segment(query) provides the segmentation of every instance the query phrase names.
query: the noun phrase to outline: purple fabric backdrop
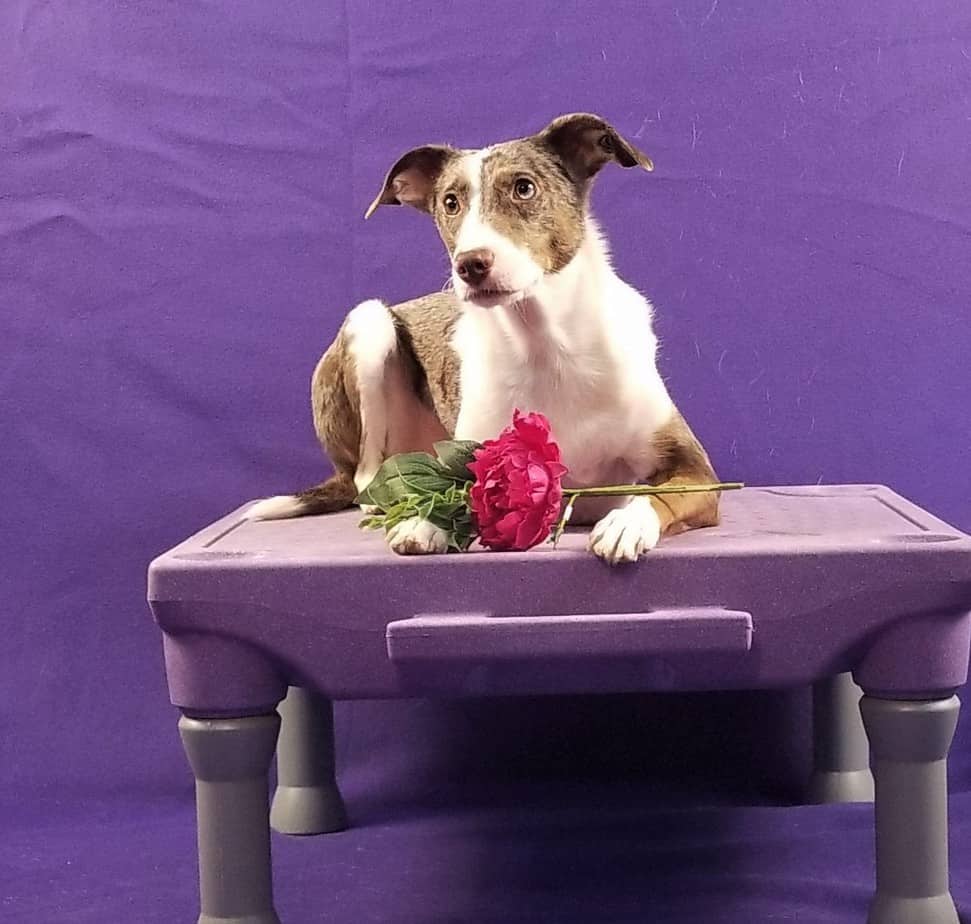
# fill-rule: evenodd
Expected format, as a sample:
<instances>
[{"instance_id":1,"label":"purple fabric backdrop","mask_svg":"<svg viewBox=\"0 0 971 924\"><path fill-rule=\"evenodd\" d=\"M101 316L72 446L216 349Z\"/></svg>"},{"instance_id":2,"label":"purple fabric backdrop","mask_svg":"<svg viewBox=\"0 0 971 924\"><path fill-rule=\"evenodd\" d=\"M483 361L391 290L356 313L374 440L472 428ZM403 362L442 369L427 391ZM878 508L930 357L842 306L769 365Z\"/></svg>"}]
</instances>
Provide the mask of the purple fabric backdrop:
<instances>
[{"instance_id":1,"label":"purple fabric backdrop","mask_svg":"<svg viewBox=\"0 0 971 924\"><path fill-rule=\"evenodd\" d=\"M600 111L656 159L654 176L606 170L594 199L622 274L656 302L665 376L724 476L754 483L883 481L966 529L971 527L966 448L971 444L971 259L971 12L962 0L915 5L897 0L637 3L307 2L127 2L8 0L0 6L0 482L3 624L0 672L0 806L12 833L0 839L0 907L9 922L189 921L194 905L188 780L165 694L159 641L144 604L144 569L152 556L245 498L305 485L323 472L306 405L309 372L349 306L366 297L402 298L440 287L447 266L430 221L403 208L360 219L392 159L427 140L470 146L529 132L564 110ZM697 809L699 791L725 793L724 801L784 801L805 768L805 694L600 703L346 705L338 713L342 773L363 827L339 841L278 845L292 871L280 901L301 922L337 904L334 921L430 922L645 920L759 921L789 905L810 921L860 921L869 852L867 809ZM971 901L971 861L959 847L971 828L971 800L956 797L955 895ZM448 780L469 808L452 818L419 800ZM971 788L971 735L961 731L952 773L956 792ZM655 813L652 799L669 806L672 789L685 797L682 813Z\"/></svg>"}]
</instances>

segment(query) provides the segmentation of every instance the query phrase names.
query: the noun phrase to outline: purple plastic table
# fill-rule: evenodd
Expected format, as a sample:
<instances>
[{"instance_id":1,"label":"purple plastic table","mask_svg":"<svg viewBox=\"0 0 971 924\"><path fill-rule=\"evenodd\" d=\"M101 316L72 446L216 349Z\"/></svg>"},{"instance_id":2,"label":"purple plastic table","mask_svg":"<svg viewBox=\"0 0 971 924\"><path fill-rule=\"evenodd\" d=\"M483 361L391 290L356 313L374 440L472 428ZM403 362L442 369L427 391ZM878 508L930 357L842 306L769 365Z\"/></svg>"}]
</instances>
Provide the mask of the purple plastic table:
<instances>
[{"instance_id":1,"label":"purple plastic table","mask_svg":"<svg viewBox=\"0 0 971 924\"><path fill-rule=\"evenodd\" d=\"M163 635L171 701L183 711L180 731L197 782L202 924L274 924L268 823L287 833L322 833L343 828L346 817L335 780L331 702L338 699L545 693L750 689L815 684L815 769L809 794L817 801L867 800L875 777L876 887L869 924L959 924L948 885L946 760L960 707L954 691L966 681L971 630L971 539L882 486L750 488L723 496L723 525L670 538L637 564L613 570L585 552L583 531L566 534L557 550L404 558L389 553L380 535L357 530L358 512L290 521L252 522L239 509L152 562L149 574L149 600ZM269 815L267 772L279 740L279 785Z\"/></svg>"}]
</instances>

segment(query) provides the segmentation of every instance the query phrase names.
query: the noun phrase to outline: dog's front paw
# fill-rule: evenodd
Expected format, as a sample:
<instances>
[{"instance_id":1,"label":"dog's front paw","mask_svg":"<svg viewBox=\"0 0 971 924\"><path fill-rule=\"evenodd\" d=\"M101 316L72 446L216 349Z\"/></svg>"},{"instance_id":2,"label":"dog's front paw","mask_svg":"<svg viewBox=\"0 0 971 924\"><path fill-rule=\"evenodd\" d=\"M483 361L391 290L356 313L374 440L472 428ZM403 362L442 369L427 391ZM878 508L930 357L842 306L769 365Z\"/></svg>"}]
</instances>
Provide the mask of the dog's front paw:
<instances>
[{"instance_id":1,"label":"dog's front paw","mask_svg":"<svg viewBox=\"0 0 971 924\"><path fill-rule=\"evenodd\" d=\"M387 540L391 549L398 554L407 555L444 553L447 549L447 535L443 530L426 520L417 517L413 517L398 524L387 533Z\"/></svg>"},{"instance_id":2,"label":"dog's front paw","mask_svg":"<svg viewBox=\"0 0 971 924\"><path fill-rule=\"evenodd\" d=\"M636 561L641 555L655 547L660 539L661 523L653 507L646 498L635 498L625 507L612 510L596 523L591 532L588 547L597 557L612 565Z\"/></svg>"}]
</instances>

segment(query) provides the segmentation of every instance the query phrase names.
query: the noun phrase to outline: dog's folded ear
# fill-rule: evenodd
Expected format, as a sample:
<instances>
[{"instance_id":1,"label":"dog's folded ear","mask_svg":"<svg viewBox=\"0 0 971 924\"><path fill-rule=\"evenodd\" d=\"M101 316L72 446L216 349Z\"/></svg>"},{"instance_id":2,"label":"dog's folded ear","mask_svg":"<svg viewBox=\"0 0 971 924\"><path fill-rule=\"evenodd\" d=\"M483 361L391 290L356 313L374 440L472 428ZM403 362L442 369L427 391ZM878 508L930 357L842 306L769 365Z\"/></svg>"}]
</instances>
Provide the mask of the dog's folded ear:
<instances>
[{"instance_id":1,"label":"dog's folded ear","mask_svg":"<svg viewBox=\"0 0 971 924\"><path fill-rule=\"evenodd\" d=\"M387 174L381 191L366 211L365 218L369 218L378 206L406 204L427 212L431 210L431 197L437 180L447 162L458 153L454 148L438 145L427 145L410 150L398 160Z\"/></svg>"},{"instance_id":2,"label":"dog's folded ear","mask_svg":"<svg viewBox=\"0 0 971 924\"><path fill-rule=\"evenodd\" d=\"M624 167L639 166L648 171L653 171L654 165L650 158L621 136L612 126L599 116L588 113L574 113L556 118L537 136L541 142L549 146L567 167L575 178L581 182L590 179L607 163L613 161Z\"/></svg>"}]
</instances>

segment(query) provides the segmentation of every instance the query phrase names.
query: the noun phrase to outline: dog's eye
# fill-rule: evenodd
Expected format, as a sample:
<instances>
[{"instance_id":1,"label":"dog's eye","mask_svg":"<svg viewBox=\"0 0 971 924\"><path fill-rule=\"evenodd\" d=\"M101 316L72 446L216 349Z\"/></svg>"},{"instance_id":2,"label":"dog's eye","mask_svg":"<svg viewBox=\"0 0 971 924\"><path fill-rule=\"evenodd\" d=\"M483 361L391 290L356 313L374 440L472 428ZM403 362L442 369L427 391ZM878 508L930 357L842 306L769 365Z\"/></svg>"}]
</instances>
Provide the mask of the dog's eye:
<instances>
[{"instance_id":1,"label":"dog's eye","mask_svg":"<svg viewBox=\"0 0 971 924\"><path fill-rule=\"evenodd\" d=\"M457 196L453 193L447 193L443 199L443 208L448 215L457 215L460 209L460 204Z\"/></svg>"},{"instance_id":2,"label":"dog's eye","mask_svg":"<svg viewBox=\"0 0 971 924\"><path fill-rule=\"evenodd\" d=\"M536 193L536 186L529 178L521 177L516 180L513 189L515 198L522 200L528 200L533 198Z\"/></svg>"}]
</instances>

